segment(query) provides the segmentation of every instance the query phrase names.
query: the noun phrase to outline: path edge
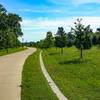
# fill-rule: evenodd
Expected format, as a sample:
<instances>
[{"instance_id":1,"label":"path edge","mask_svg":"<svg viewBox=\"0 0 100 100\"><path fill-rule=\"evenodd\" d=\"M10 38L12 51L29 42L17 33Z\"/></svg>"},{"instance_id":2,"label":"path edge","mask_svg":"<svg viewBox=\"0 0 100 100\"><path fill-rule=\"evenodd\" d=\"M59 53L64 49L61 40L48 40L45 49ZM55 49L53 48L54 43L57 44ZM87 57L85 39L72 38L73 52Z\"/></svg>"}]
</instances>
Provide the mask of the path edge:
<instances>
[{"instance_id":1,"label":"path edge","mask_svg":"<svg viewBox=\"0 0 100 100\"><path fill-rule=\"evenodd\" d=\"M55 93L59 100L68 100L68 97L67 99L59 89L50 76L47 71L44 65L42 57L42 50L40 53L40 66L43 73L49 85L54 93Z\"/></svg>"}]
</instances>

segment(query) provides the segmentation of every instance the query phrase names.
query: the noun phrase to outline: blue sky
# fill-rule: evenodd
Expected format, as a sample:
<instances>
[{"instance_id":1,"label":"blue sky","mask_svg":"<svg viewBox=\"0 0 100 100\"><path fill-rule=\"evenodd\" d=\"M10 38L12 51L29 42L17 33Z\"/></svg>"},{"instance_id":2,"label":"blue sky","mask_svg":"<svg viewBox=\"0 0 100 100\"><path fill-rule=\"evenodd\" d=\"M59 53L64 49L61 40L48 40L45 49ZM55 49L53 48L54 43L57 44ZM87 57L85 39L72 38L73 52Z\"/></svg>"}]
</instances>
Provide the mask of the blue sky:
<instances>
[{"instance_id":1,"label":"blue sky","mask_svg":"<svg viewBox=\"0 0 100 100\"><path fill-rule=\"evenodd\" d=\"M63 26L66 31L66 32L70 31L70 26L73 26L73 22L78 18L83 18L83 24L87 25L90 24L91 24L91 28L95 29L94 30L98 27L100 27L100 0L0 0L0 2L6 9L7 7L8 12L16 13L20 15L23 19L23 22L21 23L22 27L22 30L24 34L24 41L37 41L41 39L45 38L46 32L48 31L52 31L54 35L56 32L58 27Z\"/></svg>"}]
</instances>

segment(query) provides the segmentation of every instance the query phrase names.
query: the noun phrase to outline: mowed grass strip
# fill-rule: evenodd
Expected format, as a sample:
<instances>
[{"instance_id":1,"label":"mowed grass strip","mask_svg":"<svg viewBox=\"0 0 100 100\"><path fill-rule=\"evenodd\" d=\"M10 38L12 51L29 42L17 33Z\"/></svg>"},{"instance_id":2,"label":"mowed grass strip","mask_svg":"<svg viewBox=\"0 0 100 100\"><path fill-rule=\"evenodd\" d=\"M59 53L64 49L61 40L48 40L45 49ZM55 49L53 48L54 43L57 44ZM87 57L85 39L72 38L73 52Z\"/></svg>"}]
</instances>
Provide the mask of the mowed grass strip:
<instances>
[{"instance_id":1,"label":"mowed grass strip","mask_svg":"<svg viewBox=\"0 0 100 100\"><path fill-rule=\"evenodd\" d=\"M6 49L0 50L0 56L8 55L9 54L21 51L28 49L25 47L19 47L15 48L8 48L8 54Z\"/></svg>"},{"instance_id":2,"label":"mowed grass strip","mask_svg":"<svg viewBox=\"0 0 100 100\"><path fill-rule=\"evenodd\" d=\"M39 56L40 50L37 50L36 52L29 56L26 60L23 68L22 77L22 83L21 88L22 86L21 95L21 100L58 100L56 96L52 91L45 78L41 70L40 65Z\"/></svg>"},{"instance_id":3,"label":"mowed grass strip","mask_svg":"<svg viewBox=\"0 0 100 100\"><path fill-rule=\"evenodd\" d=\"M83 53L84 59L80 61L79 59L80 55L79 49L78 51L75 47L70 47L72 48L64 48L64 53L62 54L60 54L60 50L58 49L56 52L56 48L52 48L47 50L45 50L42 52L43 58L45 65L46 68L48 72L54 81L58 86L65 96L70 100L100 100L100 48L96 47L93 47L93 48L89 50L85 50Z\"/></svg>"}]
</instances>

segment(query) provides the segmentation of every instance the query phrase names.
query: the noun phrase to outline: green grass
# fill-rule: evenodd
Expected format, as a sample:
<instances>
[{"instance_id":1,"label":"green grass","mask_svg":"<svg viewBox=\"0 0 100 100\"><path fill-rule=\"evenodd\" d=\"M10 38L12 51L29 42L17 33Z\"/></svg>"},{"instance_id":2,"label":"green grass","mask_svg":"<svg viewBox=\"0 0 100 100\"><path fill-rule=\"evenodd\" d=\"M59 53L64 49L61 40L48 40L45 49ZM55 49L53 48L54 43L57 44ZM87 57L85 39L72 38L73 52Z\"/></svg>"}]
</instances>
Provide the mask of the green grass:
<instances>
[{"instance_id":1,"label":"green grass","mask_svg":"<svg viewBox=\"0 0 100 100\"><path fill-rule=\"evenodd\" d=\"M47 82L41 70L39 60L39 56L40 50L37 50L36 52L29 56L26 60L23 68L22 77L22 83L21 88L22 86L21 95L21 100L58 100L56 96L52 91Z\"/></svg>"},{"instance_id":2,"label":"green grass","mask_svg":"<svg viewBox=\"0 0 100 100\"><path fill-rule=\"evenodd\" d=\"M25 47L21 48L23 47L19 47L15 48L8 48L8 54L6 49L0 50L0 56L2 56L13 53L21 51L28 49Z\"/></svg>"},{"instance_id":3,"label":"green grass","mask_svg":"<svg viewBox=\"0 0 100 100\"><path fill-rule=\"evenodd\" d=\"M57 52L55 48L52 48L46 51L44 49L43 54L43 59L47 70L52 78L58 86L60 89L69 100L100 100L100 48L96 47L94 47L90 50L85 50L83 53L84 58L83 59L82 61L79 61L80 53L75 47L70 47L72 48L64 48L64 53L59 55L60 51L58 48Z\"/></svg>"}]
</instances>

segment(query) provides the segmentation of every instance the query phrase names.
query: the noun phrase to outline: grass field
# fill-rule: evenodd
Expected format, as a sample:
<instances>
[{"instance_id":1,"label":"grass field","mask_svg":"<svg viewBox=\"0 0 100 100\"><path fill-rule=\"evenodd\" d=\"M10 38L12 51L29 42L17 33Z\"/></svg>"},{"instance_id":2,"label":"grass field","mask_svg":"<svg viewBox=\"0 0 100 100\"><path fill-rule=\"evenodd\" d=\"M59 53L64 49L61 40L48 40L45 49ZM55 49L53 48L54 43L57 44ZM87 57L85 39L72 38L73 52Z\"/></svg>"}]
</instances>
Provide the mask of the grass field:
<instances>
[{"instance_id":1,"label":"grass field","mask_svg":"<svg viewBox=\"0 0 100 100\"><path fill-rule=\"evenodd\" d=\"M18 47L16 48L8 48L8 54L6 50L7 49L0 50L0 56L1 56L13 53L17 52L28 49L26 47L22 48L23 47Z\"/></svg>"},{"instance_id":2,"label":"grass field","mask_svg":"<svg viewBox=\"0 0 100 100\"><path fill-rule=\"evenodd\" d=\"M53 93L46 80L45 77L44 77L40 67L39 58L39 56L40 50L37 50L36 52L29 56L26 60L23 68L22 77L22 84L21 88L22 86L21 96L21 100L58 100L55 94Z\"/></svg>"},{"instance_id":3,"label":"grass field","mask_svg":"<svg viewBox=\"0 0 100 100\"><path fill-rule=\"evenodd\" d=\"M82 61L79 60L80 54L80 52L74 47L70 47L72 48L64 48L64 53L62 54L60 54L60 50L58 48L57 52L55 48L48 49L47 52L45 49L42 53L43 55L43 59L47 70L52 78L58 86L60 89L69 100L100 100L100 48L96 47L94 47L90 50L85 50L83 53L84 58L83 59Z\"/></svg>"}]
</instances>

